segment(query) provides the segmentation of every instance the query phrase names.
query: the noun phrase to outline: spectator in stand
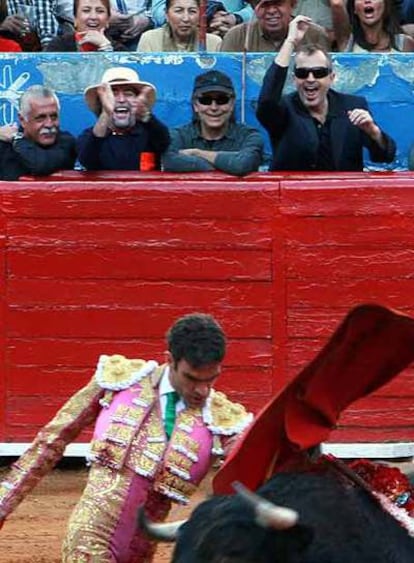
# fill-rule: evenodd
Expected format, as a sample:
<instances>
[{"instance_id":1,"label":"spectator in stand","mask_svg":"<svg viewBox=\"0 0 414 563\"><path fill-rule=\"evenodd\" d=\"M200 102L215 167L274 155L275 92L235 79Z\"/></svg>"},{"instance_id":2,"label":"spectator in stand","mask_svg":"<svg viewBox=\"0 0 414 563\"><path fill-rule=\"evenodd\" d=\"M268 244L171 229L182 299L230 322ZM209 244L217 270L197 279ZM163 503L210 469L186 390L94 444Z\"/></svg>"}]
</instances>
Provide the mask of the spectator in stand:
<instances>
[{"instance_id":1,"label":"spectator in stand","mask_svg":"<svg viewBox=\"0 0 414 563\"><path fill-rule=\"evenodd\" d=\"M46 51L55 52L96 51L106 51L123 50L123 45L112 43L106 32L109 24L110 12L110 0L74 0L74 19L75 31L71 31L52 40L48 46Z\"/></svg>"},{"instance_id":2,"label":"spectator in stand","mask_svg":"<svg viewBox=\"0 0 414 563\"><path fill-rule=\"evenodd\" d=\"M193 114L193 122L173 130L171 134L171 144L163 158L163 170L181 172L218 170L230 174L241 176L258 170L262 160L263 148L263 141L259 132L255 129L246 125L236 123L234 114L235 98L235 91L231 80L227 75L219 71L211 70L196 77L192 96Z\"/></svg>"},{"instance_id":3,"label":"spectator in stand","mask_svg":"<svg viewBox=\"0 0 414 563\"><path fill-rule=\"evenodd\" d=\"M19 44L18 39L25 30L25 21L23 17L15 15L16 16L9 16L7 12L7 5L6 0L0 0L0 52L18 52L22 50Z\"/></svg>"},{"instance_id":4,"label":"spectator in stand","mask_svg":"<svg viewBox=\"0 0 414 563\"><path fill-rule=\"evenodd\" d=\"M330 40L330 43L333 44L334 38L331 7L329 0L298 0L293 11L293 16L300 15L309 17L314 23L319 25L324 28Z\"/></svg>"},{"instance_id":5,"label":"spectator in stand","mask_svg":"<svg viewBox=\"0 0 414 563\"><path fill-rule=\"evenodd\" d=\"M152 84L140 80L138 74L132 69L124 67L116 67L108 70L104 73L101 84L88 87L85 91L85 99L90 109L98 116L98 120L93 127L85 130L78 139L79 147L79 161L87 170L139 170L147 167L146 158L151 155L154 161L153 168L160 169L161 154L167 149L170 139L167 127L162 123L151 113L156 97L156 89Z\"/></svg>"},{"instance_id":6,"label":"spectator in stand","mask_svg":"<svg viewBox=\"0 0 414 563\"><path fill-rule=\"evenodd\" d=\"M410 52L414 50L414 39L410 36L403 33L399 21L399 15L392 0L357 0L347 7L345 0L330 0L331 4L334 33L338 50L361 53L366 52Z\"/></svg>"},{"instance_id":7,"label":"spectator in stand","mask_svg":"<svg viewBox=\"0 0 414 563\"><path fill-rule=\"evenodd\" d=\"M248 1L244 0L207 0L207 7L206 11L207 23L207 32L223 37L229 29L240 23L250 21L253 14L253 10ZM166 20L166 0L154 0L152 3L152 18L156 26L162 26Z\"/></svg>"},{"instance_id":8,"label":"spectator in stand","mask_svg":"<svg viewBox=\"0 0 414 563\"><path fill-rule=\"evenodd\" d=\"M334 75L331 58L324 48L316 45L300 44L311 20L303 16L298 16L289 24L289 33L274 61L266 72L258 101L257 118L268 132L273 150L273 159L271 170L292 170L296 171L319 170L352 171L363 170L363 148L367 147L372 161L379 162L392 162L395 156L396 147L394 141L377 126L371 115L365 98L339 93L331 89L334 79ZM296 49L294 73L296 92L282 97L290 61Z\"/></svg>"},{"instance_id":9,"label":"spectator in stand","mask_svg":"<svg viewBox=\"0 0 414 563\"><path fill-rule=\"evenodd\" d=\"M108 32L110 36L113 40L122 44L125 50L135 51L142 33L157 26L153 19L151 7L151 0L111 0L111 17Z\"/></svg>"},{"instance_id":10,"label":"spectator in stand","mask_svg":"<svg viewBox=\"0 0 414 563\"><path fill-rule=\"evenodd\" d=\"M221 47L221 51L232 52L243 52L244 50L254 52L271 52L278 51L286 37L288 32L288 27L292 17L292 12L295 4L295 0L252 0L252 4L255 9L256 19L248 23L243 23L234 27L227 32L223 39ZM316 25L308 26L308 30L305 38L307 42L316 42L329 48L329 41L323 28Z\"/></svg>"},{"instance_id":11,"label":"spectator in stand","mask_svg":"<svg viewBox=\"0 0 414 563\"><path fill-rule=\"evenodd\" d=\"M138 44L137 51L144 52L159 52L182 51L194 52L198 50L199 46L199 34L198 34L200 15L200 0L166 0L166 13L167 23L162 27L144 32ZM218 51L222 40L216 35L206 33L206 51Z\"/></svg>"},{"instance_id":12,"label":"spectator in stand","mask_svg":"<svg viewBox=\"0 0 414 563\"><path fill-rule=\"evenodd\" d=\"M60 108L59 101L53 90L40 85L35 85L28 88L20 98L19 111L20 130L16 124L0 127L0 179L5 180L16 180L23 175L48 175L58 170L65 169L72 169L76 159L76 142L73 136L68 133L59 131L59 114Z\"/></svg>"},{"instance_id":13,"label":"spectator in stand","mask_svg":"<svg viewBox=\"0 0 414 563\"><path fill-rule=\"evenodd\" d=\"M207 13L208 31L222 37L232 28L244 22L248 22L252 19L254 12L249 2L242 0L209 0L207 7Z\"/></svg>"},{"instance_id":14,"label":"spectator in stand","mask_svg":"<svg viewBox=\"0 0 414 563\"><path fill-rule=\"evenodd\" d=\"M53 38L57 35L59 25L54 10L54 0L7 0L7 11L9 15L14 16L18 15L24 18L26 27L30 27L30 29L25 31L20 43L24 51L46 50L47 46Z\"/></svg>"},{"instance_id":15,"label":"spectator in stand","mask_svg":"<svg viewBox=\"0 0 414 563\"><path fill-rule=\"evenodd\" d=\"M74 32L74 0L56 0L54 9L55 15L59 24L58 35L63 35L70 32Z\"/></svg>"},{"instance_id":16,"label":"spectator in stand","mask_svg":"<svg viewBox=\"0 0 414 563\"><path fill-rule=\"evenodd\" d=\"M410 30L413 28L412 24L414 24L414 0L404 0L402 3L401 11L402 21L405 23L404 30L407 26Z\"/></svg>"}]
</instances>

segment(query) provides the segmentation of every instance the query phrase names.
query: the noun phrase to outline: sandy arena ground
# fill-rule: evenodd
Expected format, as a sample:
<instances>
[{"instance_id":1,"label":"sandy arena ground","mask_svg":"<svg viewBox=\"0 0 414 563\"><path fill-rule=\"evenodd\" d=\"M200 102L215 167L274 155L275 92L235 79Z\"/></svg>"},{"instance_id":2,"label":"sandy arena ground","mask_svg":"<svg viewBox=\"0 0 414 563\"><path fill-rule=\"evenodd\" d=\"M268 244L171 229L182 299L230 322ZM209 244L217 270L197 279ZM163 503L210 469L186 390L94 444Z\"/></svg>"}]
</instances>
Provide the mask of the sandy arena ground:
<instances>
[{"instance_id":1,"label":"sandy arena ground","mask_svg":"<svg viewBox=\"0 0 414 563\"><path fill-rule=\"evenodd\" d=\"M67 520L85 485L87 473L86 469L79 465L75 468L57 469L47 476L41 482L8 519L0 531L0 563L61 563L60 551L61 543L65 532ZM205 481L189 507L174 506L170 515L171 520L181 519L186 517L197 503L204 498L209 491L211 475ZM170 561L171 545L164 544L159 546L154 563L166 563ZM6 468L0 468L0 481L7 472Z\"/></svg>"}]
</instances>

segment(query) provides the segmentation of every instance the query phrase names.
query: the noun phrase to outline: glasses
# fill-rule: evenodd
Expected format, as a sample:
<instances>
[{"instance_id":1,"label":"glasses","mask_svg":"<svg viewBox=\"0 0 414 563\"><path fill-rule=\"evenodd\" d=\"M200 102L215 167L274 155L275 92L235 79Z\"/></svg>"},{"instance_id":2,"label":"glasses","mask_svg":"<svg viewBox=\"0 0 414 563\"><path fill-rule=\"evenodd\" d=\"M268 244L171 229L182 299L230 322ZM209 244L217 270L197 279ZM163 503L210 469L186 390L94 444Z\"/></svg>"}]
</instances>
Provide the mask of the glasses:
<instances>
[{"instance_id":1,"label":"glasses","mask_svg":"<svg viewBox=\"0 0 414 563\"><path fill-rule=\"evenodd\" d=\"M331 73L331 69L327 67L295 67L294 72L295 76L300 79L307 79L310 73L312 73L315 79L321 79L327 77Z\"/></svg>"},{"instance_id":2,"label":"glasses","mask_svg":"<svg viewBox=\"0 0 414 563\"><path fill-rule=\"evenodd\" d=\"M223 95L212 96L210 95L203 95L197 98L197 101L202 105L210 105L215 101L217 105L225 105L229 103L231 99L231 97L223 94Z\"/></svg>"}]
</instances>

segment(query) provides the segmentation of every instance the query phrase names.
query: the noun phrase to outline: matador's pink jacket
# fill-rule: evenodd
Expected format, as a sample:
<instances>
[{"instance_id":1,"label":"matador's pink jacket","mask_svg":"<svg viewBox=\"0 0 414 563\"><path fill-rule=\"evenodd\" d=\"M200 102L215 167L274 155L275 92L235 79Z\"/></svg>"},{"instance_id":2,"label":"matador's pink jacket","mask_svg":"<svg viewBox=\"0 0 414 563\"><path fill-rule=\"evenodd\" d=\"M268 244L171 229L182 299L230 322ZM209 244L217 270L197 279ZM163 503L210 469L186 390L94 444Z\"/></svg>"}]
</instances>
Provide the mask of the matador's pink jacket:
<instances>
[{"instance_id":1,"label":"matador's pink jacket","mask_svg":"<svg viewBox=\"0 0 414 563\"><path fill-rule=\"evenodd\" d=\"M221 393L212 390L204 409L185 409L178 414L170 441L165 437L158 396L158 384L165 366L158 367L154 361L131 360L119 355L111 356L101 356L94 376L90 383L69 399L57 414L38 434L29 449L13 466L5 481L0 484L0 518L6 518L25 496L62 456L66 445L72 441L88 425L95 421L95 429L89 458L92 465L91 475L84 495L86 499L91 479L100 479L106 482L115 475L130 479L124 495L131 497L131 488L138 480L155 492L178 502L186 502L208 470L213 456L222 454L222 439L240 432L245 429L252 419L242 405L232 403ZM139 560L120 556L112 559L101 556L95 561L132 561ZM122 533L116 535L118 542L130 541ZM120 554L125 547L118 545L113 550ZM83 507L81 520L85 521L85 507ZM120 518L124 507L119 503ZM113 534L105 541L112 543ZM96 513L96 506L90 512ZM69 535L75 537L72 530Z\"/></svg>"}]
</instances>

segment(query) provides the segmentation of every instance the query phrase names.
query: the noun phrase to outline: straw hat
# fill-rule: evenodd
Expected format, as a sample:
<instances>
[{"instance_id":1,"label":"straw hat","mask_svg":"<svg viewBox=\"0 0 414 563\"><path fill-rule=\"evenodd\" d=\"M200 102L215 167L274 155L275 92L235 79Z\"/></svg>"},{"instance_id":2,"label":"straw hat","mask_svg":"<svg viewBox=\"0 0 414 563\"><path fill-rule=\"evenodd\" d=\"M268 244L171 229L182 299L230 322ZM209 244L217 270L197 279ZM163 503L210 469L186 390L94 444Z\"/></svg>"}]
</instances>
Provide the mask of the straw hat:
<instances>
[{"instance_id":1,"label":"straw hat","mask_svg":"<svg viewBox=\"0 0 414 563\"><path fill-rule=\"evenodd\" d=\"M106 70L103 75L101 83L90 86L85 89L84 94L85 100L90 109L96 114L99 114L101 110L101 103L97 91L98 87L105 83L109 83L111 85L129 85L138 89L138 90L144 86L148 86L151 90L149 96L151 106L155 103L156 97L156 89L154 85L148 82L141 81L137 72L131 68L125 67L116 67Z\"/></svg>"}]
</instances>

